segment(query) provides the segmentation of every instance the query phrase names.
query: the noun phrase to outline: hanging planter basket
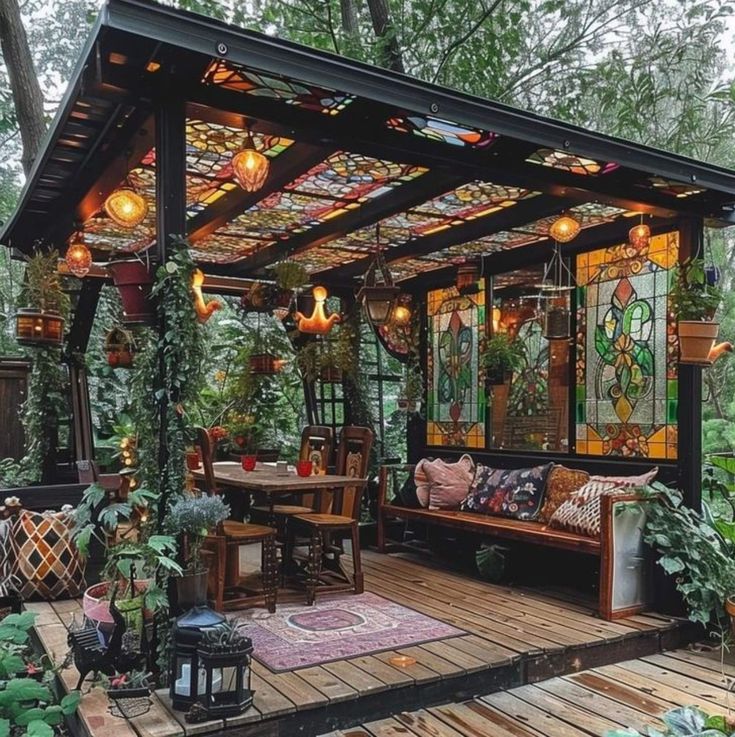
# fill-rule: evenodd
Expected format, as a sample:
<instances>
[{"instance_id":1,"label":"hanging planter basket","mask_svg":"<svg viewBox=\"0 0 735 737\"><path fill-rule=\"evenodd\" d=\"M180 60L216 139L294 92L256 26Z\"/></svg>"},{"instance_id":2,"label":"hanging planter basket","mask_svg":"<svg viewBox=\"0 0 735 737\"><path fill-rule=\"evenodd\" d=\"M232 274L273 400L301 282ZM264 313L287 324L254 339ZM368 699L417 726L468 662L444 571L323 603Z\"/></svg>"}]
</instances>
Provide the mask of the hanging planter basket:
<instances>
[{"instance_id":1,"label":"hanging planter basket","mask_svg":"<svg viewBox=\"0 0 735 737\"><path fill-rule=\"evenodd\" d=\"M712 361L709 357L718 335L719 327L718 323L706 321L678 321L678 327L680 363L707 367L711 365Z\"/></svg>"},{"instance_id":2,"label":"hanging planter basket","mask_svg":"<svg viewBox=\"0 0 735 737\"><path fill-rule=\"evenodd\" d=\"M117 327L110 330L105 337L105 351L107 355L108 364L112 367L121 368L130 368L133 364L133 360L136 350L134 340L132 334L128 331Z\"/></svg>"},{"instance_id":3,"label":"hanging planter basket","mask_svg":"<svg viewBox=\"0 0 735 737\"><path fill-rule=\"evenodd\" d=\"M151 297L153 277L145 263L136 259L109 262L107 268L120 294L123 307L123 321L126 325L145 324L153 324L155 320L155 307Z\"/></svg>"},{"instance_id":4,"label":"hanging planter basket","mask_svg":"<svg viewBox=\"0 0 735 737\"><path fill-rule=\"evenodd\" d=\"M108 709L113 716L121 718L130 719L144 715L150 710L152 702L149 689L144 687L139 688L124 688L108 689L106 693L110 702Z\"/></svg>"},{"instance_id":5,"label":"hanging planter basket","mask_svg":"<svg viewBox=\"0 0 735 737\"><path fill-rule=\"evenodd\" d=\"M51 310L41 310L33 308L20 308L16 314L16 339L19 344L33 346L57 346L62 344L64 331L64 319L59 312Z\"/></svg>"},{"instance_id":6,"label":"hanging planter basket","mask_svg":"<svg viewBox=\"0 0 735 737\"><path fill-rule=\"evenodd\" d=\"M252 354L249 358L249 373L252 375L274 375L280 373L283 365L283 360L268 352Z\"/></svg>"}]
</instances>

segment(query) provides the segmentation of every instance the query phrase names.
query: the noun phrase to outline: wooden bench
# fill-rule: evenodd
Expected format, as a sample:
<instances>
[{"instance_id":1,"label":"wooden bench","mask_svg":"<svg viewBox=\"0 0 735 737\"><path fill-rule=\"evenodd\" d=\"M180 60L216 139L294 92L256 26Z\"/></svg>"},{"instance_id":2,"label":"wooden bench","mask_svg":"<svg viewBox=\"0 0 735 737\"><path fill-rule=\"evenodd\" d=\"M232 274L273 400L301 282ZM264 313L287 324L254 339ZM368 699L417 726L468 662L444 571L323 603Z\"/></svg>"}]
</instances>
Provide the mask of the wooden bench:
<instances>
[{"instance_id":1,"label":"wooden bench","mask_svg":"<svg viewBox=\"0 0 735 737\"><path fill-rule=\"evenodd\" d=\"M380 552L388 552L390 548L400 547L402 542L388 540L387 527L390 520L410 520L518 542L523 542L600 557L599 598L599 615L608 620L629 616L645 609L650 602L650 556L642 538L645 521L645 510L636 491L601 497L601 533L599 539L549 527L539 522L518 520L467 512L404 507L400 505L397 495L399 480L413 473L414 465L393 465L382 467L380 472L378 506L378 548ZM620 514L624 509L628 514Z\"/></svg>"}]
</instances>

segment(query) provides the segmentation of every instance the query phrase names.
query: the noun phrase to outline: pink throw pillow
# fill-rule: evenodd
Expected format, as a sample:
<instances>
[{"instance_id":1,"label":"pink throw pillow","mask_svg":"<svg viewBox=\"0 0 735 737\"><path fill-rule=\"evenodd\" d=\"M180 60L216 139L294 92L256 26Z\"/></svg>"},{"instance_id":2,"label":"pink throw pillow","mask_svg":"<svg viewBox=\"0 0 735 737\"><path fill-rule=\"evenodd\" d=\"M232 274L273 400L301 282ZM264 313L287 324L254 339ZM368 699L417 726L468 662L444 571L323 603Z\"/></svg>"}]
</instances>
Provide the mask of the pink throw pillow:
<instances>
[{"instance_id":1,"label":"pink throw pillow","mask_svg":"<svg viewBox=\"0 0 735 737\"><path fill-rule=\"evenodd\" d=\"M456 463L448 463L440 459L431 460L423 459L417 464L414 474L418 500L422 506L432 509L456 509L467 495L474 477L475 466L471 457L465 453Z\"/></svg>"},{"instance_id":2,"label":"pink throw pillow","mask_svg":"<svg viewBox=\"0 0 735 737\"><path fill-rule=\"evenodd\" d=\"M608 476L594 475L590 476L589 481L606 483L616 487L632 487L645 486L655 479L659 470L658 466L647 472L636 476Z\"/></svg>"}]
</instances>

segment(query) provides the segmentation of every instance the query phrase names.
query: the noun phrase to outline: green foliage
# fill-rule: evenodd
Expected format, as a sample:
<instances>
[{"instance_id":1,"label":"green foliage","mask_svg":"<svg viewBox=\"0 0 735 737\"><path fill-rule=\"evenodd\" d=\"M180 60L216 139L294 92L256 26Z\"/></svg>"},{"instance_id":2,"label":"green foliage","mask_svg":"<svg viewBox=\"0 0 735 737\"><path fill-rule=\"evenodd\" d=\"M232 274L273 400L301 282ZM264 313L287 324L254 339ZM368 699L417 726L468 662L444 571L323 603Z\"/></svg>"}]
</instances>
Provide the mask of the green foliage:
<instances>
[{"instance_id":1,"label":"green foliage","mask_svg":"<svg viewBox=\"0 0 735 737\"><path fill-rule=\"evenodd\" d=\"M202 496L198 497L183 497L170 507L166 516L166 528L172 536L183 535L188 545L188 558L186 562L187 568L191 573L196 573L203 569L200 557L201 548L208 533L229 517L230 509L219 496Z\"/></svg>"},{"instance_id":2,"label":"green foliage","mask_svg":"<svg viewBox=\"0 0 735 737\"><path fill-rule=\"evenodd\" d=\"M652 499L648 505L645 541L660 553L658 564L675 580L677 589L682 595L688 609L690 619L703 625L710 625L724 638L727 628L724 601L735 592L735 531L719 527L706 504L701 514L683 504L681 494L657 482L644 490Z\"/></svg>"},{"instance_id":3,"label":"green foliage","mask_svg":"<svg viewBox=\"0 0 735 737\"><path fill-rule=\"evenodd\" d=\"M30 631L37 615L27 612L22 614L9 614L0 621L0 736L25 737L52 737L58 733L57 727L62 724L64 717L75 713L82 695L77 691L72 692L57 703L48 684L53 676L53 669L49 667L42 668L35 663L30 641ZM43 671L42 681L20 675L30 666L36 671Z\"/></svg>"},{"instance_id":4,"label":"green foliage","mask_svg":"<svg viewBox=\"0 0 735 737\"><path fill-rule=\"evenodd\" d=\"M522 345L503 333L498 333L487 341L480 357L480 364L488 376L505 376L522 367L524 357Z\"/></svg>"},{"instance_id":5,"label":"green foliage","mask_svg":"<svg viewBox=\"0 0 735 737\"><path fill-rule=\"evenodd\" d=\"M651 727L647 728L644 733L645 737L716 737L720 735L731 736L734 727L732 718L719 715L709 715L694 706L684 706L667 711L662 717L665 727L663 732ZM613 729L606 732L604 737L644 737L636 729Z\"/></svg>"},{"instance_id":6,"label":"green foliage","mask_svg":"<svg viewBox=\"0 0 735 737\"><path fill-rule=\"evenodd\" d=\"M346 321L340 325L334 327L326 337L307 340L297 351L297 364L306 381L311 382L318 380L323 371L327 371L332 369L341 371L345 377L355 377L358 363L355 345L356 332L354 326Z\"/></svg>"},{"instance_id":7,"label":"green foliage","mask_svg":"<svg viewBox=\"0 0 735 737\"><path fill-rule=\"evenodd\" d=\"M309 282L309 276L307 270L299 262L288 260L277 263L273 268L273 270L278 287L285 290L297 290Z\"/></svg>"},{"instance_id":8,"label":"green foliage","mask_svg":"<svg viewBox=\"0 0 735 737\"><path fill-rule=\"evenodd\" d=\"M26 261L25 276L21 296L23 306L46 311L56 311L64 317L68 316L70 305L69 295L63 290L62 278L58 273L57 266L60 254L55 250L44 252L38 251Z\"/></svg>"},{"instance_id":9,"label":"green foliage","mask_svg":"<svg viewBox=\"0 0 735 737\"><path fill-rule=\"evenodd\" d=\"M704 263L702 259L693 259L682 265L675 267L672 271L672 285L670 293L671 306L678 319L695 321L712 320L716 311L722 300L722 291L718 286L709 284L705 277Z\"/></svg>"}]
</instances>

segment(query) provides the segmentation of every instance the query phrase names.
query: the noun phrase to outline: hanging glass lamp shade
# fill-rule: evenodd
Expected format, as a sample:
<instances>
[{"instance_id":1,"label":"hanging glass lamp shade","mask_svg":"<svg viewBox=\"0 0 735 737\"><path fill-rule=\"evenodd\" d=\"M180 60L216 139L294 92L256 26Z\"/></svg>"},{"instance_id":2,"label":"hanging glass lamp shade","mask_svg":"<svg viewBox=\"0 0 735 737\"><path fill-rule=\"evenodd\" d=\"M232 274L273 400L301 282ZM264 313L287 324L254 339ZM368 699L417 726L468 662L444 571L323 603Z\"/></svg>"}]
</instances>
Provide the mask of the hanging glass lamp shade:
<instances>
[{"instance_id":1,"label":"hanging glass lamp shade","mask_svg":"<svg viewBox=\"0 0 735 737\"><path fill-rule=\"evenodd\" d=\"M270 163L267 157L257 150L251 135L249 135L245 148L233 156L232 167L235 178L240 186L246 191L255 192L261 189L264 184L269 172Z\"/></svg>"},{"instance_id":2,"label":"hanging glass lamp shade","mask_svg":"<svg viewBox=\"0 0 735 737\"><path fill-rule=\"evenodd\" d=\"M129 187L122 187L111 193L107 198L104 204L104 210L111 219L119 225L126 228L134 228L144 220L148 212L148 205L146 199Z\"/></svg>"},{"instance_id":3,"label":"hanging glass lamp shade","mask_svg":"<svg viewBox=\"0 0 735 737\"><path fill-rule=\"evenodd\" d=\"M65 262L71 273L75 276L81 278L87 275L92 265L92 256L80 234L68 248L65 255Z\"/></svg>"},{"instance_id":4,"label":"hanging glass lamp shade","mask_svg":"<svg viewBox=\"0 0 735 737\"><path fill-rule=\"evenodd\" d=\"M397 304L393 310L392 319L392 323L397 326L403 327L409 324L411 317L411 311L406 305Z\"/></svg>"},{"instance_id":5,"label":"hanging glass lamp shade","mask_svg":"<svg viewBox=\"0 0 735 737\"><path fill-rule=\"evenodd\" d=\"M384 259L380 246L379 224L376 228L376 256L366 272L363 286L357 294L357 299L361 302L368 318L374 327L385 325L391 320L400 290L393 282L392 276Z\"/></svg>"},{"instance_id":6,"label":"hanging glass lamp shade","mask_svg":"<svg viewBox=\"0 0 735 737\"><path fill-rule=\"evenodd\" d=\"M629 232L629 242L635 247L639 249L648 246L651 235L650 227L647 224L641 223L632 227Z\"/></svg>"},{"instance_id":7,"label":"hanging glass lamp shade","mask_svg":"<svg viewBox=\"0 0 735 737\"><path fill-rule=\"evenodd\" d=\"M563 243L569 242L577 236L581 229L581 223L569 214L564 214L557 219L549 228L549 235L558 242Z\"/></svg>"}]
</instances>

